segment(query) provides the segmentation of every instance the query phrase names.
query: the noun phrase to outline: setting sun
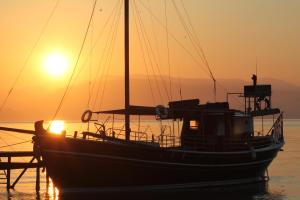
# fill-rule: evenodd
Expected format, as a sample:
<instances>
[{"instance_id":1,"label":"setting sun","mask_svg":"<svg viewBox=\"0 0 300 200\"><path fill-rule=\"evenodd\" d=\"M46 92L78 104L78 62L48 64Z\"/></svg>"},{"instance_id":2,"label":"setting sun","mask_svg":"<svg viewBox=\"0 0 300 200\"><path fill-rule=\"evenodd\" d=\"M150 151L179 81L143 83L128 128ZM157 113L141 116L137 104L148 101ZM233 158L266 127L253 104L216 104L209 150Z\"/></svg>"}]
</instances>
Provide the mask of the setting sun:
<instances>
[{"instance_id":1,"label":"setting sun","mask_svg":"<svg viewBox=\"0 0 300 200\"><path fill-rule=\"evenodd\" d=\"M52 53L54 54L50 54L45 58L44 63L44 68L47 73L48 74L52 76L57 77L64 75L67 71L69 66L69 61L66 56L60 53Z\"/></svg>"},{"instance_id":2,"label":"setting sun","mask_svg":"<svg viewBox=\"0 0 300 200\"><path fill-rule=\"evenodd\" d=\"M60 120L55 120L51 122L49 130L51 133L57 134L61 134L64 130L65 126L64 125L64 121Z\"/></svg>"}]
</instances>

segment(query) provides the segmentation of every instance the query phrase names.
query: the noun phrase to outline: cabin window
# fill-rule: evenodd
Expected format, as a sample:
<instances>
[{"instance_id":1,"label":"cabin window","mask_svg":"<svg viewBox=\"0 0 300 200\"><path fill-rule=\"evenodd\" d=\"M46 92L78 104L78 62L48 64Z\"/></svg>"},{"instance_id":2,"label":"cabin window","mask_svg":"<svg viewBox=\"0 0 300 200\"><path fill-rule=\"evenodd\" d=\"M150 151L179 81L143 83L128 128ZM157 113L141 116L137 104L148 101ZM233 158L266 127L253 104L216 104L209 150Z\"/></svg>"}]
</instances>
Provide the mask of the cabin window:
<instances>
[{"instance_id":1,"label":"cabin window","mask_svg":"<svg viewBox=\"0 0 300 200\"><path fill-rule=\"evenodd\" d=\"M199 121L197 120L190 120L189 124L189 128L192 130L198 130L199 128Z\"/></svg>"}]
</instances>

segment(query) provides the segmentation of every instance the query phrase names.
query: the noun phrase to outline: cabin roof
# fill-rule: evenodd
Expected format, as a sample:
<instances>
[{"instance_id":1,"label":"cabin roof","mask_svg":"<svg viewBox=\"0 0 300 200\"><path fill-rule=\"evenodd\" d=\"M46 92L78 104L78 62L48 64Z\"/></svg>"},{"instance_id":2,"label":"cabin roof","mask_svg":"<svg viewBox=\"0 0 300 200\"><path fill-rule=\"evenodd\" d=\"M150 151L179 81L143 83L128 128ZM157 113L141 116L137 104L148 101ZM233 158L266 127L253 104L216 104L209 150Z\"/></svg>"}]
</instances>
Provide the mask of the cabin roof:
<instances>
[{"instance_id":1,"label":"cabin roof","mask_svg":"<svg viewBox=\"0 0 300 200\"><path fill-rule=\"evenodd\" d=\"M140 106L130 105L130 115L142 115L155 116L156 114L156 107L144 106ZM113 114L124 115L125 113L125 109L116 109L114 110L98 111L94 113L101 114Z\"/></svg>"},{"instance_id":2,"label":"cabin roof","mask_svg":"<svg viewBox=\"0 0 300 200\"><path fill-rule=\"evenodd\" d=\"M130 110L129 108L130 115L151 116L158 116L159 114L159 110L161 109L165 109L166 113L164 119L168 119L181 118L187 114L208 113L226 113L233 112L233 111L229 109L229 106L227 102L215 103L209 103L201 105L199 105L199 100L198 100L192 99L194 100L187 100L172 102L169 103L170 108L166 108L162 106L153 107L149 106L142 106L130 105ZM125 109L113 109L115 110L98 111L94 113L101 114L111 114L124 115L125 113Z\"/></svg>"}]
</instances>

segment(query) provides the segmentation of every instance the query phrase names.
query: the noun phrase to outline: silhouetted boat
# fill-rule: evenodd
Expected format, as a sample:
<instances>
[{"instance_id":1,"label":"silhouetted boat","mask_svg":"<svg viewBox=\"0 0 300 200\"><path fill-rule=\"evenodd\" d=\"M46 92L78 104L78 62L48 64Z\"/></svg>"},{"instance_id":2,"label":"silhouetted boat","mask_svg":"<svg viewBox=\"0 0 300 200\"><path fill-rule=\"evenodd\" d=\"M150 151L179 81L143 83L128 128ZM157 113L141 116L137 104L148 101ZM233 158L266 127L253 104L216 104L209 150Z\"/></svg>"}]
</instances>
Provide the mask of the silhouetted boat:
<instances>
[{"instance_id":1,"label":"silhouetted boat","mask_svg":"<svg viewBox=\"0 0 300 200\"><path fill-rule=\"evenodd\" d=\"M56 187L62 190L81 188L87 189L100 188L107 191L124 190L142 191L146 190L177 189L214 186L264 181L268 178L266 170L284 144L283 129L283 117L279 109L272 108L271 101L271 85L258 85L254 74L253 79L253 85L245 86L244 91L241 95L245 101L245 111L230 109L228 102L200 104L199 99L192 99L169 102L169 107L159 106L155 107L133 106L129 104L129 57L128 0L125 1L125 109L92 112L88 110L82 116L82 122L90 122L93 114L125 115L125 130L108 129L102 124L97 124L98 128L97 132L82 131L83 138L76 135L66 138L65 134L59 135L52 134L43 128L43 120L35 123L34 150L40 154L48 172ZM135 132L130 129L130 115L146 116L155 116L157 120L180 120L182 124L180 137L176 138L173 134L168 135L161 132L158 138L148 136L139 131ZM254 133L254 116L278 115L273 125L265 135ZM122 138L118 131L126 133Z\"/></svg>"},{"instance_id":2,"label":"silhouetted boat","mask_svg":"<svg viewBox=\"0 0 300 200\"><path fill-rule=\"evenodd\" d=\"M83 138L71 138L54 135L42 129L42 122L36 122L36 135L34 139L35 147L41 154L47 170L55 185L60 189L73 188L79 188L102 187L107 190L121 189L126 190L135 190L146 189L146 185L153 189L163 188L167 189L171 187L178 189L188 187L213 186L229 184L238 184L252 182L263 181L267 178L266 174L267 168L284 144L282 114L280 114L267 135L254 135L253 122L253 117L279 113L279 109L266 108L262 110L247 111L245 112L229 109L228 103L213 103L200 105L198 99L169 102L169 108L164 109L151 107L130 107L130 115L154 115L162 119L183 119L180 142L178 145L172 135L161 135L165 138L160 141L130 140L120 139L112 132L100 130L95 133L83 132ZM260 97L270 92L270 87L265 85L245 86L244 99ZM125 114L125 110L102 111L97 113ZM86 139L86 136L93 136L96 140Z\"/></svg>"}]
</instances>

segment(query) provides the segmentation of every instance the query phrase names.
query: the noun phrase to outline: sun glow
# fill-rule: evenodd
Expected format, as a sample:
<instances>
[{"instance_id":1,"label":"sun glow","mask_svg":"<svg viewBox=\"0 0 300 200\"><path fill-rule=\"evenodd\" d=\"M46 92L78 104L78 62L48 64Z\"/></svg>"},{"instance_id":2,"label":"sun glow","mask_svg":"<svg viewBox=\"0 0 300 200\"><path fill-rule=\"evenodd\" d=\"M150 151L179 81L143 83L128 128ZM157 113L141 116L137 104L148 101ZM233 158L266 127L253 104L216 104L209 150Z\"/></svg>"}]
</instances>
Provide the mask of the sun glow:
<instances>
[{"instance_id":1,"label":"sun glow","mask_svg":"<svg viewBox=\"0 0 300 200\"><path fill-rule=\"evenodd\" d=\"M62 132L63 132L65 128L64 121L62 120L55 120L51 122L49 130L51 133L58 134L62 134Z\"/></svg>"},{"instance_id":2,"label":"sun glow","mask_svg":"<svg viewBox=\"0 0 300 200\"><path fill-rule=\"evenodd\" d=\"M66 56L60 53L52 53L47 56L44 61L44 68L48 75L50 75L54 77L59 77L64 75L67 71L69 67L69 61Z\"/></svg>"}]
</instances>

